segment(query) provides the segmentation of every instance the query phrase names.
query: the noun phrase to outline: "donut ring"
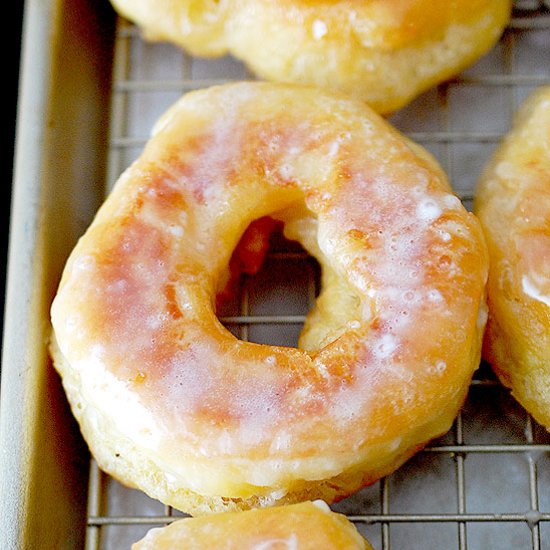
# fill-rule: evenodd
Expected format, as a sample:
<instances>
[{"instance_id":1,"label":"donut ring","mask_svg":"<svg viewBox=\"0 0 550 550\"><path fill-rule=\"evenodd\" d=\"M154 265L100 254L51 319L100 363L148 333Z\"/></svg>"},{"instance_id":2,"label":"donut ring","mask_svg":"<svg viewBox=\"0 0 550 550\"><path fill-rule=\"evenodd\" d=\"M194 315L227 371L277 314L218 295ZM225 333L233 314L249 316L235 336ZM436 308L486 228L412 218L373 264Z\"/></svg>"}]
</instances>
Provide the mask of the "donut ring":
<instances>
[{"instance_id":1,"label":"donut ring","mask_svg":"<svg viewBox=\"0 0 550 550\"><path fill-rule=\"evenodd\" d=\"M368 102L377 112L386 113L396 110L430 87L455 75L481 57L497 42L511 15L511 0L357 0L316 1L305 0L112 0L114 7L124 16L139 25L148 39L173 42L196 56L220 56L228 53L245 62L256 75L266 80L313 85L343 93Z\"/></svg>"},{"instance_id":2,"label":"donut ring","mask_svg":"<svg viewBox=\"0 0 550 550\"><path fill-rule=\"evenodd\" d=\"M163 116L139 159L124 173L68 261L52 309L55 362L85 436L100 466L117 478L177 508L192 513L258 507L320 498L330 503L391 472L429 440L448 430L464 399L480 354L487 259L479 223L450 191L445 175L428 153L402 136L365 105L313 89L263 83L238 83L187 94ZM306 322L299 349L240 342L218 321L213 308L216 292L225 286L230 256L249 223L268 215L285 223L287 237L299 240L322 264L324 288Z\"/></svg>"},{"instance_id":3,"label":"donut ring","mask_svg":"<svg viewBox=\"0 0 550 550\"><path fill-rule=\"evenodd\" d=\"M266 509L258 509L242 512L224 513L178 520L166 527L151 529L144 538L132 546L132 550L171 550L182 547L184 540L187 548L210 550L218 549L233 550L260 549L268 550L277 548L311 550L327 549L336 550L373 550L370 544L360 535L355 527L344 515L332 512L322 500Z\"/></svg>"},{"instance_id":4,"label":"donut ring","mask_svg":"<svg viewBox=\"0 0 550 550\"><path fill-rule=\"evenodd\" d=\"M513 128L505 138L484 170L478 186L475 207L486 233L491 263L488 285L489 319L482 354L493 367L502 383L511 389L514 396L538 422L550 429L550 85L537 91L524 104L517 115Z\"/></svg>"}]
</instances>

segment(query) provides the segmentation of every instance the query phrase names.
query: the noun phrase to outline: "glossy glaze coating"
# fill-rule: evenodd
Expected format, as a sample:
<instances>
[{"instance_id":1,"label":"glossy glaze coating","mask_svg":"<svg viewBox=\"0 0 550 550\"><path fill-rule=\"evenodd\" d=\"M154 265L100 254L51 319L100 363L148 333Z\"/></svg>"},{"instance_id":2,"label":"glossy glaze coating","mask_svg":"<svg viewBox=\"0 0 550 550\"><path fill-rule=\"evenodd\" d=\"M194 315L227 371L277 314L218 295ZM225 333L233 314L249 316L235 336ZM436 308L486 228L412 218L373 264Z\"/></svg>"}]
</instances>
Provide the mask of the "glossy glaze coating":
<instances>
[{"instance_id":1,"label":"glossy glaze coating","mask_svg":"<svg viewBox=\"0 0 550 550\"><path fill-rule=\"evenodd\" d=\"M366 101L379 112L389 112L400 108L426 89L455 75L480 57L496 43L510 17L511 0L198 0L112 0L113 5L123 15L141 26L147 39L173 42L197 56L217 56L229 53L242 60L262 79L321 86Z\"/></svg>"},{"instance_id":2,"label":"glossy glaze coating","mask_svg":"<svg viewBox=\"0 0 550 550\"><path fill-rule=\"evenodd\" d=\"M526 100L516 117L515 124L486 167L478 187L475 207L486 234L491 263L488 287L489 319L484 346L484 355L493 366L502 382L511 389L518 401L543 425L550 428L550 100L550 86L539 90Z\"/></svg>"},{"instance_id":3,"label":"glossy glaze coating","mask_svg":"<svg viewBox=\"0 0 550 550\"><path fill-rule=\"evenodd\" d=\"M205 517L179 520L164 528L151 529L144 538L132 546L132 550L240 550L318 550L322 549L341 550L372 550L371 546L358 532L354 526L345 516L331 512L329 507L322 501L317 501L267 509L257 509L243 512L223 513Z\"/></svg>"},{"instance_id":4,"label":"glossy glaze coating","mask_svg":"<svg viewBox=\"0 0 550 550\"><path fill-rule=\"evenodd\" d=\"M187 94L164 115L140 158L124 174L69 259L51 312L55 333L54 356L77 417L100 464L117 477L178 508L193 512L266 505L318 498L332 502L390 472L432 438L448 430L461 404L479 359L481 333L485 323L484 290L487 268L486 252L478 222L453 195L440 168L425 151L402 136L364 104L308 88L262 83L240 83ZM218 321L214 309L216 294L227 286L231 254L250 223L268 215L284 223L287 237L297 239L322 263L323 289L306 322L298 349L239 341Z\"/></svg>"}]
</instances>

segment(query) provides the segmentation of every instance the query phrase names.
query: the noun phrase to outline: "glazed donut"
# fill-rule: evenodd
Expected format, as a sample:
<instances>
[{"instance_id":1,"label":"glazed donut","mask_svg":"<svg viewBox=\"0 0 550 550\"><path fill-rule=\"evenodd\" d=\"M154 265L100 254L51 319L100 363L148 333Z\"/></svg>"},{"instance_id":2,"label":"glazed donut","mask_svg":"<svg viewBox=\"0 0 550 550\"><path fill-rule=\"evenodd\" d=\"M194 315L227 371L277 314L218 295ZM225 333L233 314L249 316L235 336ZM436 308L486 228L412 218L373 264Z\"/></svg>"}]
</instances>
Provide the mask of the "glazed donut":
<instances>
[{"instance_id":1,"label":"glazed donut","mask_svg":"<svg viewBox=\"0 0 550 550\"><path fill-rule=\"evenodd\" d=\"M488 285L489 319L482 354L493 367L502 383L511 389L514 396L537 421L550 429L550 86L538 90L528 99L519 111L513 127L495 153L482 174L476 194L475 208L480 218L487 240L491 264Z\"/></svg>"},{"instance_id":2,"label":"glazed donut","mask_svg":"<svg viewBox=\"0 0 550 550\"><path fill-rule=\"evenodd\" d=\"M147 39L174 42L196 56L218 56L228 53L245 62L256 75L266 80L313 85L333 90L367 102L378 112L387 113L399 108L430 87L455 75L486 53L497 41L510 17L511 0L277 0L111 0L118 12L141 27Z\"/></svg>"},{"instance_id":3,"label":"glazed donut","mask_svg":"<svg viewBox=\"0 0 550 550\"><path fill-rule=\"evenodd\" d=\"M132 550L170 550L186 548L196 550L267 550L279 548L289 550L372 550L370 544L360 535L355 527L344 515L332 512L322 500L266 509L257 509L241 512L231 512L178 520L166 527L151 529L144 538L132 546Z\"/></svg>"},{"instance_id":4,"label":"glazed donut","mask_svg":"<svg viewBox=\"0 0 550 550\"><path fill-rule=\"evenodd\" d=\"M258 82L231 84L187 94L162 116L140 158L126 171L69 258L51 311L55 337L53 354L75 414L99 465L113 476L174 507L195 514L321 499L331 503L392 471L428 441L448 430L464 399L481 351L487 260L480 225L451 192L443 172L429 154L396 131L364 104L314 89ZM323 289L305 324L299 349L239 341L218 320L213 306L217 292L226 287L231 254L248 225L267 216L283 222L287 237L299 241L322 265Z\"/></svg>"}]
</instances>

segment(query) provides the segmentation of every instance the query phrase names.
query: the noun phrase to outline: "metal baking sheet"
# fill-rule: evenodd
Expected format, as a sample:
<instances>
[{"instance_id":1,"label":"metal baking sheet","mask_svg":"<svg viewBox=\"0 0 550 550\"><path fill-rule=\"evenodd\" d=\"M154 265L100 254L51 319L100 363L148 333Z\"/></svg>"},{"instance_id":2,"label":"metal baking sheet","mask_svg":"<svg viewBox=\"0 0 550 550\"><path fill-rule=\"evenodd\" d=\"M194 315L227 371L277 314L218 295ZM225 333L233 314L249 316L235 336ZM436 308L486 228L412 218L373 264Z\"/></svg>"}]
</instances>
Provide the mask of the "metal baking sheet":
<instances>
[{"instance_id":1,"label":"metal baking sheet","mask_svg":"<svg viewBox=\"0 0 550 550\"><path fill-rule=\"evenodd\" d=\"M162 525L182 515L102 474L83 446L46 353L47 312L66 255L87 225L100 201L125 167L138 155L157 117L183 92L227 81L254 78L242 64L231 58L208 60L191 58L172 45L146 43L136 28L114 15L106 3L83 1L27 2L22 87L11 237L0 419L0 548L81 548L107 550L127 548L153 526ZM466 403L452 430L387 478L332 507L349 515L377 550L488 549L495 548L550 549L550 436L520 408L484 365L480 365ZM432 89L389 119L401 130L429 149L439 160L468 209L481 168L509 127L514 111L530 91L550 81L550 8L543 1L517 1L513 21L493 50L458 78ZM219 313L230 330L243 339L294 346L304 316L314 300L318 284L318 267L299 247L277 238L261 273L243 283L240 296Z\"/></svg>"}]
</instances>

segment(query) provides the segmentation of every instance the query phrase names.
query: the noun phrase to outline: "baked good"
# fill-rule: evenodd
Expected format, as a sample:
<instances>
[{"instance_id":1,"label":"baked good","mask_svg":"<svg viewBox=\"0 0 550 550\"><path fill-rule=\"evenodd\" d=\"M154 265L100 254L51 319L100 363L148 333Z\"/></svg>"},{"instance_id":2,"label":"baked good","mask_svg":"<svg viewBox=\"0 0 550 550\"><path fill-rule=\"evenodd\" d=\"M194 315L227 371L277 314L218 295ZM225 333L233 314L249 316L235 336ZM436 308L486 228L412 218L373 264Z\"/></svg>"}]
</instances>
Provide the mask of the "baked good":
<instances>
[{"instance_id":1,"label":"baked good","mask_svg":"<svg viewBox=\"0 0 550 550\"><path fill-rule=\"evenodd\" d=\"M240 512L231 512L178 520L166 527L151 529L144 538L132 546L132 550L234 550L267 550L271 549L314 550L324 549L339 550L372 550L370 544L360 535L355 527L344 515L335 513L322 501L316 501L265 509L257 509Z\"/></svg>"},{"instance_id":2,"label":"baked good","mask_svg":"<svg viewBox=\"0 0 550 550\"><path fill-rule=\"evenodd\" d=\"M377 111L387 113L400 108L426 89L455 75L486 53L497 41L510 17L512 0L216 0L111 0L118 12L139 25L148 39L174 42L196 56L220 56L228 53L245 62L257 76L268 80L313 85L333 90L366 101Z\"/></svg>"},{"instance_id":3,"label":"baked good","mask_svg":"<svg viewBox=\"0 0 550 550\"><path fill-rule=\"evenodd\" d=\"M452 193L443 172L427 151L409 141L363 103L312 88L256 82L219 86L185 95L161 118L139 159L124 173L69 258L51 311L54 330L53 356L77 419L99 465L113 476L174 507L193 514L315 500L335 501L389 473L434 437L448 430L464 399L478 361L485 318L484 299L487 259L479 223ZM231 254L250 223L268 216L284 223L285 235L300 242L322 264L322 291L304 326L299 349L239 341L218 320L213 306L217 292L226 287Z\"/></svg>"},{"instance_id":4,"label":"baked good","mask_svg":"<svg viewBox=\"0 0 550 550\"><path fill-rule=\"evenodd\" d=\"M510 389L518 401L544 426L550 427L550 102L550 85L538 90L528 98L517 114L514 125L486 166L477 189L475 207L486 236L490 257L490 272L488 284L489 318L482 354L493 367L502 383Z\"/></svg>"}]
</instances>

